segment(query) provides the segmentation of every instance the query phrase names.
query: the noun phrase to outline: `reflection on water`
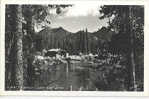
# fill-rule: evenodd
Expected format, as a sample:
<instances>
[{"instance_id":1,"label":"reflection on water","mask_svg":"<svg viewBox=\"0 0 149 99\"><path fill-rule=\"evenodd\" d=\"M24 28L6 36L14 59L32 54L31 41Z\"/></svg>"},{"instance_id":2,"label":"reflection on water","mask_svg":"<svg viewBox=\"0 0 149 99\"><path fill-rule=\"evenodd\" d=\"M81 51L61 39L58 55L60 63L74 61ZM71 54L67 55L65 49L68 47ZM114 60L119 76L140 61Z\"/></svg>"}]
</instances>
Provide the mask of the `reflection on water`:
<instances>
[{"instance_id":1,"label":"reflection on water","mask_svg":"<svg viewBox=\"0 0 149 99\"><path fill-rule=\"evenodd\" d=\"M34 83L34 87L37 91L37 89L42 90L47 90L68 91L86 91L97 90L97 88L96 88L93 80L90 80L93 78L92 73L93 73L93 69L91 69L89 64L84 63L80 62L73 62L75 61L65 64L61 64L53 66L48 66L50 67L46 70L43 70L40 75L41 76L36 77L36 79Z\"/></svg>"}]
</instances>

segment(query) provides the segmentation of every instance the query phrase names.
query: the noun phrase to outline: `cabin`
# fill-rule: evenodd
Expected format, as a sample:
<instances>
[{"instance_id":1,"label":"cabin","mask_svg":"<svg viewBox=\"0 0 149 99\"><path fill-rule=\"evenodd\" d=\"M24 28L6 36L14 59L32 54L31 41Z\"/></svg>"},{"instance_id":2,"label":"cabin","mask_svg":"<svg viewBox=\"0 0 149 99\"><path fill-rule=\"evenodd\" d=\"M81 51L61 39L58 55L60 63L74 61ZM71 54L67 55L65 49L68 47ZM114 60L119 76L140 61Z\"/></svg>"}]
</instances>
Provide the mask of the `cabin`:
<instances>
[{"instance_id":1,"label":"cabin","mask_svg":"<svg viewBox=\"0 0 149 99\"><path fill-rule=\"evenodd\" d=\"M48 50L45 54L46 57L61 57L59 56L63 57L66 57L66 51L61 49L52 49Z\"/></svg>"}]
</instances>

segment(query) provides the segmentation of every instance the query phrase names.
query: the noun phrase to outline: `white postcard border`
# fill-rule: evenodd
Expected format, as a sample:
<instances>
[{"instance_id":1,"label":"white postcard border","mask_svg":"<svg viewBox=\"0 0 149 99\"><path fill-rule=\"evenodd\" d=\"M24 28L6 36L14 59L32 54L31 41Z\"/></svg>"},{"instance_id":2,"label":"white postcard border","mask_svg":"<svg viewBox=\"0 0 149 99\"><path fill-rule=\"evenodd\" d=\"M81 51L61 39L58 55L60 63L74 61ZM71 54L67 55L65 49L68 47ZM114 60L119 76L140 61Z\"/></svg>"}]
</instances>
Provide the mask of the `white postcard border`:
<instances>
[{"instance_id":1,"label":"white postcard border","mask_svg":"<svg viewBox=\"0 0 149 99\"><path fill-rule=\"evenodd\" d=\"M48 96L149 96L149 79L148 74L149 76L149 66L148 68L149 62L149 32L148 34L149 30L149 4L148 0L1 0L0 5L0 14L1 12L0 21L0 60L0 95L29 95ZM110 91L5 91L4 88L5 83L4 82L5 74L4 76L5 66L5 46L4 48L5 42L5 34L4 36L5 30L5 4L70 4L81 3L83 4L84 2L93 3L99 3L103 5L144 5L145 9L145 18L144 37L144 92L132 92L114 91L116 92Z\"/></svg>"}]
</instances>

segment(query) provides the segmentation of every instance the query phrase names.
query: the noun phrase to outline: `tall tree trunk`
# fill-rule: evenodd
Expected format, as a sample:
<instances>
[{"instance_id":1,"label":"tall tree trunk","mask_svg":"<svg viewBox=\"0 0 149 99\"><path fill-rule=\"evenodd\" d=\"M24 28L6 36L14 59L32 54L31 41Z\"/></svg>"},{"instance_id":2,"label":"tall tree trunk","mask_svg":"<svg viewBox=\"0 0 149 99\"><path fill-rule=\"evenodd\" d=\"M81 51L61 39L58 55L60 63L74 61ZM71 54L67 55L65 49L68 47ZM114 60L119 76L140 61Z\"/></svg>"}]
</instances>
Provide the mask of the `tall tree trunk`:
<instances>
[{"instance_id":1,"label":"tall tree trunk","mask_svg":"<svg viewBox=\"0 0 149 99\"><path fill-rule=\"evenodd\" d=\"M32 9L30 5L29 4L28 9L26 12L27 16L28 14L28 19L26 20L27 34L27 38L25 38L25 39L27 43L27 44L24 45L24 52L23 50L24 54L23 52L24 56L24 74L25 72L24 77L24 86L30 87L33 86L33 80L32 82L33 76L33 72L32 59L33 61L32 56L32 52L34 51L33 42L33 38L32 40L34 31L33 21L33 18L32 13L34 13L30 10Z\"/></svg>"},{"instance_id":2,"label":"tall tree trunk","mask_svg":"<svg viewBox=\"0 0 149 99\"><path fill-rule=\"evenodd\" d=\"M16 85L17 89L16 87L17 90L22 90L23 88L23 81L24 83L23 79L24 81L23 76L23 55L22 46L23 48L22 41L23 36L22 29L22 20L21 22L22 16L22 6L20 5L16 5L16 40L17 38L16 43L16 65L15 70L16 68L16 75L15 73L16 79Z\"/></svg>"},{"instance_id":3,"label":"tall tree trunk","mask_svg":"<svg viewBox=\"0 0 149 99\"><path fill-rule=\"evenodd\" d=\"M132 69L131 58L130 54L131 56L131 41L130 43L131 39L131 34L130 21L130 17L129 6L125 8L123 8L121 12L123 12L123 17L122 15L123 21L122 22L124 23L121 28L123 33L127 33L124 35L127 35L127 40L129 41L126 41L127 47L128 45L127 49L126 58L127 58L126 69L127 75L125 79L125 85L128 91L131 91L132 89Z\"/></svg>"},{"instance_id":4,"label":"tall tree trunk","mask_svg":"<svg viewBox=\"0 0 149 99\"><path fill-rule=\"evenodd\" d=\"M135 91L137 91L136 80L135 66L134 53L134 38L133 25L133 16L132 7L129 7L129 12L130 26L130 39L131 51L130 56L131 60L132 72L132 81L133 79L132 83L133 89Z\"/></svg>"},{"instance_id":5,"label":"tall tree trunk","mask_svg":"<svg viewBox=\"0 0 149 99\"><path fill-rule=\"evenodd\" d=\"M133 28L132 19L133 21L132 16L132 10L131 6L128 6L125 10L124 17L125 21L123 22L125 23L124 26L123 30L125 34L126 33L128 36L127 35L128 39L128 44L127 42L128 46L128 52L126 56L127 58L127 62L128 62L126 66L127 70L127 74L126 81L127 90L130 91L134 90L134 91L138 90L136 88L136 82L135 77L136 79L135 74L135 68L134 53L134 37Z\"/></svg>"}]
</instances>

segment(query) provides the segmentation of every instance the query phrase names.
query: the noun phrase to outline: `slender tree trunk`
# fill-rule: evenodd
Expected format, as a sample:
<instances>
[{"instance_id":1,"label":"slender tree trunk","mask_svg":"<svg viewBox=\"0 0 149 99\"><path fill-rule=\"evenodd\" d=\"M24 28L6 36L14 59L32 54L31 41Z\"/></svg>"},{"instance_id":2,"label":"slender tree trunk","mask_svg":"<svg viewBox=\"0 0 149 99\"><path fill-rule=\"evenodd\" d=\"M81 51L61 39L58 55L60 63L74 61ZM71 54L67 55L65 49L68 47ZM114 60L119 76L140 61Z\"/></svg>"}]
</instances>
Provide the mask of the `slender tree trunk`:
<instances>
[{"instance_id":1,"label":"slender tree trunk","mask_svg":"<svg viewBox=\"0 0 149 99\"><path fill-rule=\"evenodd\" d=\"M123 30L126 34L127 32L128 38L128 52L126 56L127 58L127 62L128 62L126 66L128 67L126 67L127 69L127 73L126 82L127 90L129 91L133 91L131 90L135 91L137 90L136 86L136 82L135 77L136 79L135 74L135 68L134 53L134 37L133 28L132 19L133 21L132 16L132 10L131 6L128 6L125 11L125 16L124 14L125 19L124 30Z\"/></svg>"},{"instance_id":2,"label":"slender tree trunk","mask_svg":"<svg viewBox=\"0 0 149 99\"><path fill-rule=\"evenodd\" d=\"M22 90L23 88L23 81L24 83L23 74L23 55L22 46L23 48L22 43L22 39L23 35L22 30L22 20L21 22L22 14L22 6L20 5L16 5L16 24L17 22L16 27L16 40L17 38L16 43L16 54L17 60L16 61L16 65L15 70L16 68L16 75L15 73L16 79L16 85L17 89L16 87L17 90Z\"/></svg>"},{"instance_id":3,"label":"slender tree trunk","mask_svg":"<svg viewBox=\"0 0 149 99\"><path fill-rule=\"evenodd\" d=\"M132 71L131 56L131 29L130 25L131 27L130 23L131 25L130 20L130 15L129 6L125 8L124 7L122 11L124 12L123 15L123 19L124 19L123 23L124 23L122 26L122 30L123 28L122 32L123 30L124 34L125 32L128 38L127 40L129 41L126 41L127 47L128 45L127 49L126 58L127 58L126 69L127 75L125 81L125 85L128 91L131 91L132 89L132 77L133 79L132 75Z\"/></svg>"},{"instance_id":4,"label":"slender tree trunk","mask_svg":"<svg viewBox=\"0 0 149 99\"><path fill-rule=\"evenodd\" d=\"M134 53L134 38L133 25L133 21L132 23L133 19L133 14L132 9L133 8L129 7L129 12L130 26L130 38L131 48L131 52L130 56L131 60L132 72L132 79L133 77L132 81L133 80L132 84L133 86L133 90L136 91L137 91L136 80L135 66Z\"/></svg>"},{"instance_id":5,"label":"slender tree trunk","mask_svg":"<svg viewBox=\"0 0 149 99\"><path fill-rule=\"evenodd\" d=\"M27 44L23 46L26 46L26 48L24 47L25 48L24 51L24 57L25 55L24 60L24 74L25 72L24 77L24 86L31 87L33 86L33 80L32 82L33 76L33 72L32 59L33 61L32 56L32 54L30 54L34 51L33 42L33 38L32 40L34 31L33 21L33 18L32 13L34 13L30 10L33 9L29 6L28 10L27 10L26 14L28 14L28 19L27 19L26 23L27 27L27 38L25 38L25 39L27 43ZM31 13L29 14L27 13Z\"/></svg>"}]
</instances>

